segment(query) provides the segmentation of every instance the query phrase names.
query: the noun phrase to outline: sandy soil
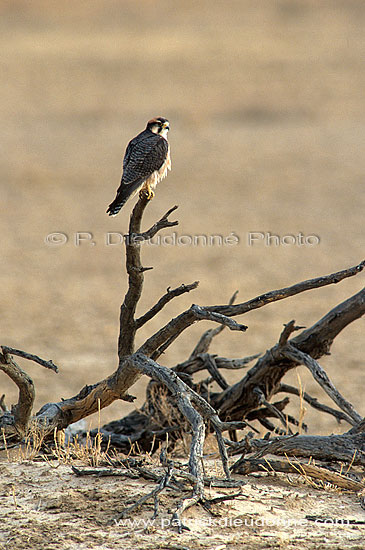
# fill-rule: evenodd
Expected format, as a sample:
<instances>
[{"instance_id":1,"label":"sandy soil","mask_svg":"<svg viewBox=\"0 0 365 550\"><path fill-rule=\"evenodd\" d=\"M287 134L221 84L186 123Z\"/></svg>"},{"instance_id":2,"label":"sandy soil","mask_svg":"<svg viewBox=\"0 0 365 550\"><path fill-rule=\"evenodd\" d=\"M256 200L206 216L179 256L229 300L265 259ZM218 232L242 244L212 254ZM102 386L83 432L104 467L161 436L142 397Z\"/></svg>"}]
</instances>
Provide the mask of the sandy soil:
<instances>
[{"instance_id":1,"label":"sandy soil","mask_svg":"<svg viewBox=\"0 0 365 550\"><path fill-rule=\"evenodd\" d=\"M0 537L0 548L10 550L21 548L28 549L128 549L132 548L181 550L186 549L237 550L247 544L250 549L316 549L320 548L362 550L365 531L365 525L351 525L342 520L364 520L364 514L355 495L314 488L293 476L289 480L281 476L253 475L242 481L242 495L236 499L213 506L211 515L200 507L187 511L184 516L185 525L191 529L179 535L171 524L171 516L168 512L179 500L170 491L160 497L160 513L155 521L150 521L153 514L153 500L147 503L127 520L116 519L125 506L134 503L137 493L141 496L151 491L155 486L145 481L133 481L122 478L76 477L70 467L61 464L55 467L43 463L25 462L1 464L1 477L7 479L0 488L2 499ZM237 489L207 490L208 499L235 493ZM306 520L307 514L329 519L325 524ZM207 472L217 473L216 465L207 460Z\"/></svg>"},{"instance_id":2,"label":"sandy soil","mask_svg":"<svg viewBox=\"0 0 365 550\"><path fill-rule=\"evenodd\" d=\"M120 247L105 245L107 232L126 232L131 201L114 220L104 213L119 183L121 160L127 141L142 129L149 118L160 114L170 119L173 169L159 189L146 214L146 227L174 204L179 204L177 236L238 236L237 245L145 246L144 263L155 268L146 274L146 291L140 303L140 313L157 300L167 287L200 279L201 283L193 295L181 297L141 330L140 342L193 301L199 304L225 303L236 288L242 301L266 291L360 263L363 255L364 170L365 4L360 0L308 0L196 2L91 0L87 3L51 3L45 0L1 0L0 35L2 83L0 93L2 140L0 164L1 208L1 343L51 358L62 368L58 376L30 363L22 363L34 380L37 394L36 406L75 394L86 383L93 383L115 370L119 304L127 287ZM240 319L250 327L246 334L226 334L214 343L213 352L235 358L263 351L276 342L283 323L295 318L299 324L309 326L332 307L362 288L360 275L337 286L317 290L265 308ZM356 322L339 336L323 365L337 386L363 415L363 321ZM164 364L171 365L187 357L206 323L188 330L164 356ZM93 481L81 482L60 468L34 481L37 496L59 476L67 481L68 491L92 491ZM266 246L267 235L300 235L317 235L320 244ZM332 419L308 410L305 418L313 434L342 430ZM324 402L329 402L303 368L289 375L285 382L299 384ZM29 521L39 522L44 534L56 542L61 535L52 531L49 515L41 507ZM134 406L116 402L102 413L101 423L120 417ZM17 391L2 373L0 387L8 405L16 401ZM66 244L46 244L47 235L57 232L67 236ZM75 242L77 232L91 232L95 246L84 240L78 247ZM88 542L87 520L72 516ZM141 381L132 390L141 406L145 381ZM5 471L15 480L24 467L5 465ZM46 470L46 466L26 466L24 477ZM263 233L264 238L250 246L248 240L251 232ZM23 504L34 511L38 505L29 494ZM290 412L298 416L299 402L293 397ZM19 503L29 489L17 484ZM257 536L257 548L266 544L261 531ZM12 509L13 519L22 516L22 509ZM315 536L327 537L322 527ZM115 541L116 530L107 535Z\"/></svg>"}]
</instances>

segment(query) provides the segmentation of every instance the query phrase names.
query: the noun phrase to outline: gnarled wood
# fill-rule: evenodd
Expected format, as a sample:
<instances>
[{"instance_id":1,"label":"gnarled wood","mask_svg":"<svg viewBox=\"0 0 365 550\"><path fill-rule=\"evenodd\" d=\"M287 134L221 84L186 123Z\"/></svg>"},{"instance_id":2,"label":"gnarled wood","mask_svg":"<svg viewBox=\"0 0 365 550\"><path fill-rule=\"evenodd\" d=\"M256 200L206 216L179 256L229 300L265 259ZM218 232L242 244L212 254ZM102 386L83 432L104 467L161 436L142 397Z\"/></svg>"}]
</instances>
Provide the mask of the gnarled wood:
<instances>
[{"instance_id":1,"label":"gnarled wood","mask_svg":"<svg viewBox=\"0 0 365 550\"><path fill-rule=\"evenodd\" d=\"M338 460L348 460L351 452L357 450L356 463L365 463L364 433L362 418L334 387L316 360L328 352L334 339L348 324L365 314L365 288L337 306L311 327L290 338L293 332L301 329L292 321L286 325L276 345L259 357L256 363L239 382L231 386L220 372L221 368L241 368L258 356L233 360L219 357L208 353L210 342L225 328L245 332L247 327L231 318L305 291L337 283L362 271L365 263L325 276L298 283L292 286L269 292L241 304L234 304L235 294L227 305L202 307L195 304L172 319L151 336L135 351L135 338L137 330L161 311L172 299L197 287L197 282L169 290L143 315L137 316L136 312L143 288L144 274L151 267L143 267L141 260L141 243L151 238L165 228L177 225L178 221L169 221L169 216L177 207L171 209L147 231L141 232L142 216L149 201L143 193L131 213L128 235L125 240L128 286L120 311L120 326L118 342L118 367L110 376L91 386L86 386L75 396L59 402L45 404L32 420L32 425L42 429L45 439L53 433L55 428L61 429L107 406L117 399L132 401L133 397L126 392L143 375L149 376L157 387L167 388L168 404L177 410L177 425L171 426L158 409L158 400L151 404L148 399L140 412L135 411L118 423L112 423L101 430L111 434L113 442L118 442L123 449L134 440L143 449L155 437L157 441L184 429L187 422L192 432L189 465L191 478L195 481L191 497L183 500L173 514L173 519L178 520L185 509L198 502L203 502L204 481L202 463L203 448L206 426L215 433L225 476L229 479L227 444L231 452L247 452L247 437L243 444L223 439L222 433L227 430L234 440L237 436L236 431L248 427L246 419L259 421L271 430L276 428L267 418L277 416L287 430L288 423L299 424L296 420L282 412L288 402L288 397L276 403L269 402L274 394L286 388L280 382L287 372L299 364L305 364L343 410L342 418L356 425L356 432L337 436L328 436L318 450L318 442L301 436L262 443L251 441L249 446L262 456L267 452L306 453L306 449L314 456L314 449ZM19 387L19 401L10 414L6 409L0 419L0 425L17 440L21 440L29 428L34 397L33 382L13 361L9 355L11 351L55 370L53 363L4 346L0 356L0 368L10 376ZM156 361L167 348L189 327L200 320L208 320L220 325L204 333L190 356L183 362L171 369L160 365ZM211 377L195 384L192 375L204 368ZM209 384L214 380L222 391L211 392ZM154 420L155 412L161 421L159 425ZM165 487L167 476L160 488Z\"/></svg>"}]
</instances>

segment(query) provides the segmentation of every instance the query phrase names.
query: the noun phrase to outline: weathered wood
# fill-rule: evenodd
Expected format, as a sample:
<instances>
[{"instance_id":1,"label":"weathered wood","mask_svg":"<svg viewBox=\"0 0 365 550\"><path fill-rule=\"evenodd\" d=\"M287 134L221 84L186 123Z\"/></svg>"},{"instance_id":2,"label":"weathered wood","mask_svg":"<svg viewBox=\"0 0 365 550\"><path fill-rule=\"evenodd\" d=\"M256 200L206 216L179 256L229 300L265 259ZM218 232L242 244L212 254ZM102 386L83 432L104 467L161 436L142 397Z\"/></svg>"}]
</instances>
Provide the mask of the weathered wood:
<instances>
[{"instance_id":1,"label":"weathered wood","mask_svg":"<svg viewBox=\"0 0 365 550\"><path fill-rule=\"evenodd\" d=\"M258 358L262 354L257 354L242 358L231 359L214 355L215 354L201 353L194 357L176 365L173 369L177 372L183 372L187 374L193 374L202 370L205 370L207 365L207 361L210 357L213 358L218 369L238 370L244 368L246 368L249 363Z\"/></svg>"},{"instance_id":2,"label":"weathered wood","mask_svg":"<svg viewBox=\"0 0 365 550\"><path fill-rule=\"evenodd\" d=\"M137 350L150 358L152 354L155 361L166 349L166 342L172 343L183 331L197 321L202 320L209 320L220 324L227 327L231 330L246 331L247 326L237 323L232 319L222 314L213 312L206 308L193 304L190 308L170 321L156 333L152 336Z\"/></svg>"},{"instance_id":3,"label":"weathered wood","mask_svg":"<svg viewBox=\"0 0 365 550\"><path fill-rule=\"evenodd\" d=\"M260 404L259 397L253 391L255 387L260 387L268 401L275 394L285 374L299 363L284 356L282 352L282 347L277 344L266 352L247 373L244 378L221 393L212 395L212 405L216 408L223 419L227 416L232 419L244 418L250 411L256 409ZM290 345L315 359L327 354L335 337L349 324L365 314L365 288L355 295L338 305L312 326L288 341Z\"/></svg>"},{"instance_id":4,"label":"weathered wood","mask_svg":"<svg viewBox=\"0 0 365 550\"><path fill-rule=\"evenodd\" d=\"M140 412L135 411L109 430L104 427L104 433L110 433L123 445L135 440L141 448L157 434L161 439L190 423L192 436L189 463L190 475L194 482L194 490L190 497L181 501L172 517L183 528L180 518L183 511L197 502L203 502L204 482L202 460L206 425L215 433L225 476L229 479L227 443L233 453L239 449L247 452L247 438L244 446L224 440L222 433L227 430L234 437L235 431L247 427L247 422L242 419L251 417L269 425L268 417L277 416L287 428L287 421L297 423L295 419L284 416L281 411L286 405L288 398L274 404L269 401L280 388L282 377L299 363L306 365L345 412L346 418L356 425L357 432L345 434L341 440L325 439L318 450L318 438L316 442L298 437L267 442L262 445L251 440L250 446L262 455L268 452L304 453L310 451L314 457L313 444L319 452L340 460L349 460L349 452L356 450L355 463L364 464L364 433L361 417L331 384L316 360L328 351L335 337L350 323L365 314L365 289L338 305L314 325L289 340L292 333L300 329L293 320L285 326L278 343L265 353L238 383L230 386L220 373L219 368L241 368L254 357L231 360L207 353L212 339L226 328L244 332L248 328L231 318L305 291L337 283L360 272L364 267L365 263L325 276L298 283L292 286L266 293L241 304L234 304L235 294L227 305L202 307L195 304L168 322L148 338L135 352L135 338L137 330L156 315L174 298L197 287L197 282L169 290L145 313L137 318L136 311L142 292L145 271L152 268L143 266L141 260L141 243L153 237L158 231L178 224L168 219L176 207L171 209L147 231L141 232L142 217L148 202L143 192L131 213L128 235L125 240L128 286L120 311L120 326L118 342L118 367L110 376L92 386L86 386L75 396L59 402L45 404L32 420L32 425L43 429L43 436L50 436L55 428L61 429L107 406L117 399L134 400L127 392L142 375L146 375L168 390L169 404L179 411L177 426L170 426L164 419L161 410L161 424L157 426L150 411L158 406L158 402L145 404ZM12 360L7 352L10 348L3 347L3 353L0 357L0 368L10 376L19 387L19 402L12 412L4 411L0 422L21 439L29 426L34 396L32 381ZM191 325L200 320L208 320L220 325L204 333L188 359L171 369L160 365L155 361ZM222 390L211 393L207 382L194 383L191 375L205 368ZM26 354L28 359L36 360L45 366L54 368L54 364ZM161 489L167 485L167 478L161 481Z\"/></svg>"},{"instance_id":5,"label":"weathered wood","mask_svg":"<svg viewBox=\"0 0 365 550\"><path fill-rule=\"evenodd\" d=\"M6 346L1 346L3 353L6 354L15 355L32 361L37 363L44 367L54 371L54 372L58 373L59 369L51 360L45 360L41 358L36 355L32 354L13 348Z\"/></svg>"},{"instance_id":6,"label":"weathered wood","mask_svg":"<svg viewBox=\"0 0 365 550\"><path fill-rule=\"evenodd\" d=\"M120 309L120 327L118 343L118 355L120 360L134 352L134 344L137 328L135 320L135 313L137 305L142 293L144 278L144 269L141 262L140 251L140 241L132 239L125 239L126 257L126 269L128 276L128 288L123 302ZM135 205L130 218L129 231L129 235L140 234L142 216L149 200L143 195Z\"/></svg>"},{"instance_id":7,"label":"weathered wood","mask_svg":"<svg viewBox=\"0 0 365 550\"><path fill-rule=\"evenodd\" d=\"M354 408L340 393L335 387L328 377L326 373L316 360L309 355L300 351L293 346L288 345L281 351L284 356L308 367L314 378L329 396L348 416L352 420L351 424L355 425L362 420L362 416L357 413Z\"/></svg>"},{"instance_id":8,"label":"weathered wood","mask_svg":"<svg viewBox=\"0 0 365 550\"><path fill-rule=\"evenodd\" d=\"M137 329L141 328L142 326L160 312L166 304L170 302L174 298L197 288L199 281L195 281L194 283L187 285L183 284L176 288L171 290L169 287L166 292L152 308L147 312L136 320Z\"/></svg>"},{"instance_id":9,"label":"weathered wood","mask_svg":"<svg viewBox=\"0 0 365 550\"><path fill-rule=\"evenodd\" d=\"M272 438L269 441L261 439L246 438L242 441L237 443L230 443L229 455L243 453L245 455L252 452L256 452L255 458L260 458L267 454L273 454L312 458L332 462L341 461L358 465L365 465L365 432L355 434L346 434L324 436L310 435L280 436Z\"/></svg>"},{"instance_id":10,"label":"weathered wood","mask_svg":"<svg viewBox=\"0 0 365 550\"><path fill-rule=\"evenodd\" d=\"M302 392L297 388L293 386L283 383L281 383L277 388L276 393L283 392L292 394L300 397L314 408L322 412L325 412L335 417L339 424L343 419L351 424L351 418L347 414L342 411L337 410L319 402L317 399L311 396L306 392Z\"/></svg>"},{"instance_id":11,"label":"weathered wood","mask_svg":"<svg viewBox=\"0 0 365 550\"><path fill-rule=\"evenodd\" d=\"M325 276L315 278L298 283L281 289L268 292L241 304L216 306L207 306L207 309L229 316L241 315L253 310L260 308L266 305L295 295L310 290L315 289L332 284L336 284L346 278L354 276L363 270L365 266L365 260L359 264L350 268Z\"/></svg>"},{"instance_id":12,"label":"weathered wood","mask_svg":"<svg viewBox=\"0 0 365 550\"><path fill-rule=\"evenodd\" d=\"M363 484L348 477L311 464L306 464L296 461L292 462L288 460L287 461L268 458L267 460L257 459L247 459L241 463L238 467L233 470L236 474L247 475L254 472L278 472L292 474L298 474L304 477L308 477L343 488L348 490L357 492L365 488Z\"/></svg>"},{"instance_id":13,"label":"weathered wood","mask_svg":"<svg viewBox=\"0 0 365 550\"><path fill-rule=\"evenodd\" d=\"M0 418L0 428L5 436L12 439L17 438L20 440L25 436L28 428L35 396L35 392L33 382L30 378L7 353L0 354L0 370L7 374L17 386L19 390L19 394L18 403L12 407L11 412L5 410Z\"/></svg>"}]
</instances>

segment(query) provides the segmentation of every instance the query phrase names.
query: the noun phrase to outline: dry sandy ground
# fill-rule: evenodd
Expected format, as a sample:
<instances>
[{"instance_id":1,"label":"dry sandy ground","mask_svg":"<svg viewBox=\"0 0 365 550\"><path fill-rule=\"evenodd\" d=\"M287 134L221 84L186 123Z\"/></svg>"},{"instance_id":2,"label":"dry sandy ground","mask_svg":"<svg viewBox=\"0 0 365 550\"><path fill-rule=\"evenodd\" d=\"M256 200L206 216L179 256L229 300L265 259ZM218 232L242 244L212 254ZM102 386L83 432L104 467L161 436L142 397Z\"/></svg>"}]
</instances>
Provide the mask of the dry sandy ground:
<instances>
[{"instance_id":1,"label":"dry sandy ground","mask_svg":"<svg viewBox=\"0 0 365 550\"><path fill-rule=\"evenodd\" d=\"M138 311L143 312L169 287L198 280L202 281L193 295L181 297L143 328L138 338L139 343L193 301L199 304L225 303L236 288L242 301L264 292L359 263L363 255L365 110L364 105L365 3L361 0L245 0L207 1L90 0L86 3L0 0L0 32L1 64L0 113L2 130L0 168L1 203L0 342L51 358L62 368L57 376L35 365L22 363L36 383L36 406L75 394L86 383L93 383L115 370L119 307L126 288L123 253L118 246L105 246L107 232L126 232L131 201L116 219L104 215L119 183L121 160L127 141L144 127L146 120L159 114L170 118L173 171L161 185L145 216L146 228L174 204L179 204L177 235L236 235L240 240L235 246L145 246L143 262L155 269L146 274L146 289ZM362 274L338 285L308 293L251 313L240 319L250 327L246 334L227 333L214 343L213 352L236 358L263 351L275 343L284 323L295 318L299 324L309 326L334 306L359 290L364 282ZM363 321L358 321L341 333L323 364L337 386L364 415ZM248 233L318 236L320 244L266 246L264 240L248 246ZM186 358L206 324L188 330L162 358L167 366ZM331 419L308 410L305 418L313 434L344 430ZM298 385L298 375L305 389L328 404L327 398L302 368L284 381ZM120 417L134 406L116 402L102 413L101 423ZM17 391L2 373L0 387L8 405L16 401ZM67 244L53 245L45 243L46 235L59 231L68 237ZM95 243L74 244L76 232L91 232ZM145 381L132 388L141 406ZM299 401L292 397L291 414L298 415ZM50 484L62 469L42 478ZM12 477L21 468L5 465ZM86 490L93 484L72 480Z\"/></svg>"},{"instance_id":2,"label":"dry sandy ground","mask_svg":"<svg viewBox=\"0 0 365 550\"><path fill-rule=\"evenodd\" d=\"M150 501L126 520L114 520L124 507L135 502L137 494L141 496L151 491L155 486L145 481L132 481L121 478L76 477L69 466L59 465L53 468L43 463L25 462L20 463L2 463L1 476L6 479L0 488L1 499L0 548L5 550L26 549L52 550L101 549L146 549L191 550L195 549L234 550L246 547L252 549L341 549L362 550L365 533L365 526L345 524L344 520L365 520L356 495L312 488L292 475L290 484L283 476L251 476L243 481L242 495L233 501L228 501L212 507L213 516L200 507L191 509L184 514L184 521L190 530L179 535L171 525L171 515L168 510L173 510L178 500L171 492L160 496L160 513L154 522L149 522L153 514L153 501ZM211 489L206 491L208 499L235 493L238 489ZM326 524L306 520L306 515L316 515L329 520ZM216 475L216 465L206 461L207 472Z\"/></svg>"}]
</instances>

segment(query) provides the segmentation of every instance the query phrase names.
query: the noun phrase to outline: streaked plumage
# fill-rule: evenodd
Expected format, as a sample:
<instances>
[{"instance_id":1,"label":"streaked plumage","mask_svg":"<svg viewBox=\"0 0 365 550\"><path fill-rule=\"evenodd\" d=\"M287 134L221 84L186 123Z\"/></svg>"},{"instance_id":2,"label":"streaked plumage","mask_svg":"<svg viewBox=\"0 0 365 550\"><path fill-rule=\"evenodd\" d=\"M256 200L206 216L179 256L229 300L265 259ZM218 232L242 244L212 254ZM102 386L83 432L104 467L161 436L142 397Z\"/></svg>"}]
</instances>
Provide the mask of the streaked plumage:
<instances>
[{"instance_id":1,"label":"streaked plumage","mask_svg":"<svg viewBox=\"0 0 365 550\"><path fill-rule=\"evenodd\" d=\"M146 190L148 198L154 197L154 189L159 181L160 181L167 175L167 171L171 168L170 151L167 139L167 135L169 128L169 122L166 118L158 117L151 120L147 124L146 129L129 142L125 154L123 162L123 172L121 182L115 199L108 207L107 212L110 216L114 216L118 213L129 197L141 190Z\"/></svg>"}]
</instances>

